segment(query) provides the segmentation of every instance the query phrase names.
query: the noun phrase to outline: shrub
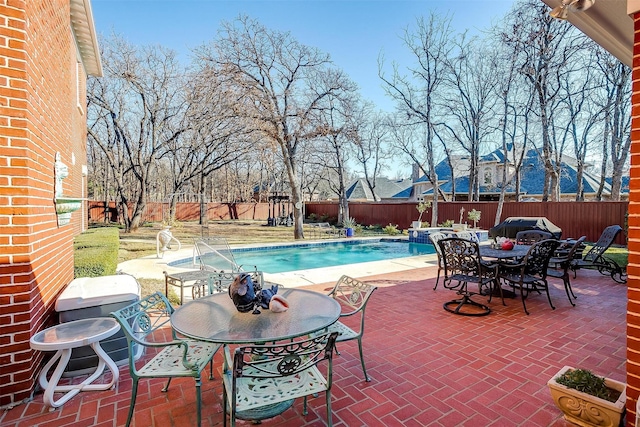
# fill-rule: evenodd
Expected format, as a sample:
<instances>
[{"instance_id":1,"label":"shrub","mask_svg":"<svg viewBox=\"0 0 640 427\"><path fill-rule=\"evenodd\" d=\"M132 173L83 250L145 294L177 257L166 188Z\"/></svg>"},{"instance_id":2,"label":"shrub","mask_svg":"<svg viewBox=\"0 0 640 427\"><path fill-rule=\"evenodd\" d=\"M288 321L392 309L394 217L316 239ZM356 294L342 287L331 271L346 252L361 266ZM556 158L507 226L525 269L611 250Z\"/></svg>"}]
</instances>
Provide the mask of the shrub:
<instances>
[{"instance_id":1,"label":"shrub","mask_svg":"<svg viewBox=\"0 0 640 427\"><path fill-rule=\"evenodd\" d=\"M438 226L443 227L452 227L453 223L454 225L454 220L451 220L449 219L438 225Z\"/></svg>"},{"instance_id":2,"label":"shrub","mask_svg":"<svg viewBox=\"0 0 640 427\"><path fill-rule=\"evenodd\" d=\"M74 238L74 277L96 277L115 274L117 266L119 245L119 233L117 228L113 227L105 227L101 228L92 228Z\"/></svg>"},{"instance_id":3,"label":"shrub","mask_svg":"<svg viewBox=\"0 0 640 427\"><path fill-rule=\"evenodd\" d=\"M572 389L615 403L621 393L606 386L604 377L600 377L585 369L571 369L555 379L556 382Z\"/></svg>"},{"instance_id":4,"label":"shrub","mask_svg":"<svg viewBox=\"0 0 640 427\"><path fill-rule=\"evenodd\" d=\"M313 222L317 221L318 217L318 215L314 213L311 213L308 217L309 221Z\"/></svg>"},{"instance_id":5,"label":"shrub","mask_svg":"<svg viewBox=\"0 0 640 427\"><path fill-rule=\"evenodd\" d=\"M400 233L398 229L397 230L397 225L394 225L390 223L382 229L383 232L389 235L393 235L392 236L396 235Z\"/></svg>"},{"instance_id":6,"label":"shrub","mask_svg":"<svg viewBox=\"0 0 640 427\"><path fill-rule=\"evenodd\" d=\"M355 218L349 217L343 219L343 227L346 228L354 228L357 224Z\"/></svg>"}]
</instances>

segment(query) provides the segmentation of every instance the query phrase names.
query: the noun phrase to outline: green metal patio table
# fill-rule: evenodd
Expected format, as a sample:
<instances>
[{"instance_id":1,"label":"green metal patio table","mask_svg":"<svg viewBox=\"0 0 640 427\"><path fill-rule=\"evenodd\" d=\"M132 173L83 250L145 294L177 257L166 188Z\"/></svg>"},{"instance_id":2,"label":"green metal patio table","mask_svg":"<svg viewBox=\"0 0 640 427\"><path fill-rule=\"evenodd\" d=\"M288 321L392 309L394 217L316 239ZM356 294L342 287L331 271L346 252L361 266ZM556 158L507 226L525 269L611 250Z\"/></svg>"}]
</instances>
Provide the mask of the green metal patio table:
<instances>
[{"instance_id":1,"label":"green metal patio table","mask_svg":"<svg viewBox=\"0 0 640 427\"><path fill-rule=\"evenodd\" d=\"M228 352L228 345L274 342L299 337L326 328L337 321L341 312L341 306L335 299L314 291L291 288L284 289L280 288L277 294L284 297L289 304L288 311L277 313L262 308L260 314L238 312L228 293L217 293L191 301L176 309L171 316L172 327L180 334L193 339L221 344L225 345L225 352ZM293 400L286 401L237 414L237 418L249 420L259 420L272 417L285 411L293 405Z\"/></svg>"},{"instance_id":2,"label":"green metal patio table","mask_svg":"<svg viewBox=\"0 0 640 427\"><path fill-rule=\"evenodd\" d=\"M260 314L244 313L238 312L227 292L214 294L188 302L175 310L171 317L172 326L178 333L193 339L222 344L245 344L277 341L299 337L325 328L337 321L341 311L339 303L332 298L314 291L292 288L280 288L277 292L289 302L289 309L281 313L275 313L263 308Z\"/></svg>"}]
</instances>

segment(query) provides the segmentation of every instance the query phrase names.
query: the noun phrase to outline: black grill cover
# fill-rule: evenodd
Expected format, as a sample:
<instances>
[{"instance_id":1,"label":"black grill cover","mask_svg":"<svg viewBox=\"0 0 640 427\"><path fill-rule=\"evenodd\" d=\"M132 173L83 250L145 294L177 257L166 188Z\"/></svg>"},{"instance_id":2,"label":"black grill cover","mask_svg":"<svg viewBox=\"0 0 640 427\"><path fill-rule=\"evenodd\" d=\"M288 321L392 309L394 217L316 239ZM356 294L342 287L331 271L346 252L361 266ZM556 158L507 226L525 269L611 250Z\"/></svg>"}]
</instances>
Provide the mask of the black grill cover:
<instances>
[{"instance_id":1,"label":"black grill cover","mask_svg":"<svg viewBox=\"0 0 640 427\"><path fill-rule=\"evenodd\" d=\"M518 231L535 229L550 232L554 238L559 239L561 238L562 230L545 217L509 217L499 224L489 230L489 234L491 238L502 237L515 238Z\"/></svg>"}]
</instances>

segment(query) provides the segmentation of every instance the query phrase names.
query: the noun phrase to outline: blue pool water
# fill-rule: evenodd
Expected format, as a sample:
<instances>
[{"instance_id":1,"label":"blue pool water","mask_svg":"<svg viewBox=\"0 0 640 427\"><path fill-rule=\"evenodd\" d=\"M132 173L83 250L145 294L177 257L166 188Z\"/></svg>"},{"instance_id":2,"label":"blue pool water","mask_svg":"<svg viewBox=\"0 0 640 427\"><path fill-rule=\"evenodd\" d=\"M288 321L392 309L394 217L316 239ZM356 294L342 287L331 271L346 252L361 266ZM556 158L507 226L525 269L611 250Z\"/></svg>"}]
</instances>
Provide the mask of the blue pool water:
<instances>
[{"instance_id":1,"label":"blue pool water","mask_svg":"<svg viewBox=\"0 0 640 427\"><path fill-rule=\"evenodd\" d=\"M433 254L435 251L432 245L385 239L375 240L324 243L297 245L285 245L274 248L270 247L260 248L240 248L231 250L236 261L245 270L252 270L255 266L259 270L269 273L276 273L360 263L364 262L386 260L413 256ZM218 269L225 269L225 266L217 266L215 259L204 259L206 264ZM191 260L185 260L190 266ZM173 265L178 267L182 265L172 263Z\"/></svg>"}]
</instances>

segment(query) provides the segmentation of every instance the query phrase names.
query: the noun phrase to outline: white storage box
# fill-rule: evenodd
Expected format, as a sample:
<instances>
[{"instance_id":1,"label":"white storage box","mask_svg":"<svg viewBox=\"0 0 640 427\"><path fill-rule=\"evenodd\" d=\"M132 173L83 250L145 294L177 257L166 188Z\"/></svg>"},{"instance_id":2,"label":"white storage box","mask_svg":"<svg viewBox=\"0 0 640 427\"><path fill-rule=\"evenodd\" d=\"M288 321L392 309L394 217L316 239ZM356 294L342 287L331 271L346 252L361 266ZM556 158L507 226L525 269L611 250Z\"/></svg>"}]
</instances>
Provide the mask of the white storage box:
<instances>
[{"instance_id":1,"label":"white storage box","mask_svg":"<svg viewBox=\"0 0 640 427\"><path fill-rule=\"evenodd\" d=\"M129 275L113 275L90 278L78 278L73 280L62 293L56 302L55 309L59 314L60 323L81 319L97 317L109 317L111 312L122 308L140 299L140 287L136 279ZM63 375L68 376L84 375L93 372L98 363L98 359L94 351L88 346L73 349L71 358ZM101 346L118 365L128 364L127 342L123 332L120 331L111 337L100 342ZM141 347L135 351L137 360L142 353Z\"/></svg>"}]
</instances>

